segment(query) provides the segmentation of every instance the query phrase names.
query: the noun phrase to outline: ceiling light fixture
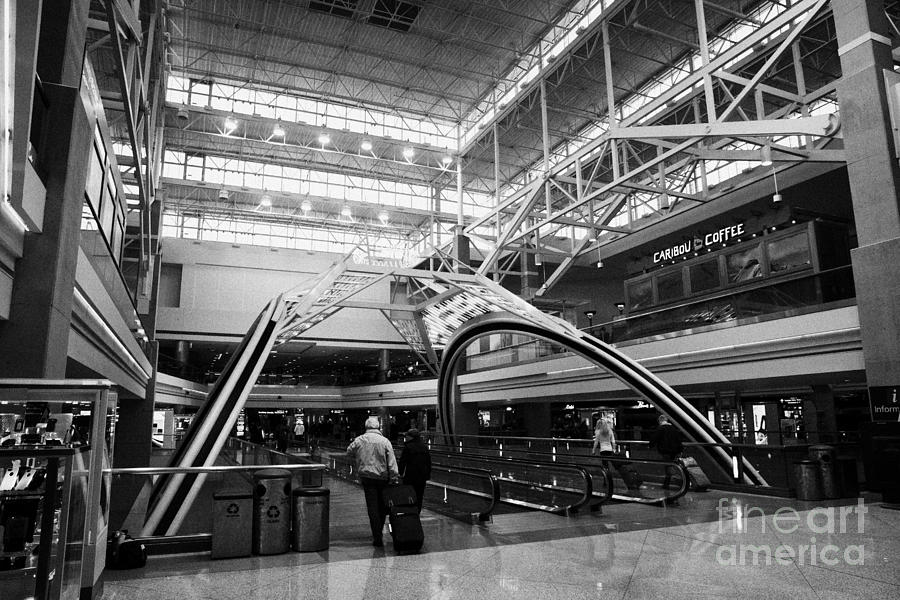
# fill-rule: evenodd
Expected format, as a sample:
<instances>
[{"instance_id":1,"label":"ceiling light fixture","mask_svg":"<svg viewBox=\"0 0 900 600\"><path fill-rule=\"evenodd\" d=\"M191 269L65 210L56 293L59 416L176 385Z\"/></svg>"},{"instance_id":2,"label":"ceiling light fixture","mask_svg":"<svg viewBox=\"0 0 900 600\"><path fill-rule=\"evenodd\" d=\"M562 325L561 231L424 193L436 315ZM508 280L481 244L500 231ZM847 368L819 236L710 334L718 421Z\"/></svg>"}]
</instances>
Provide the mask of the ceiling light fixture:
<instances>
[{"instance_id":1,"label":"ceiling light fixture","mask_svg":"<svg viewBox=\"0 0 900 600\"><path fill-rule=\"evenodd\" d=\"M310 201L308 200L304 200L301 204L301 209L304 214L309 213L312 207Z\"/></svg>"},{"instance_id":2,"label":"ceiling light fixture","mask_svg":"<svg viewBox=\"0 0 900 600\"><path fill-rule=\"evenodd\" d=\"M343 217L350 218L352 215L352 211L350 207L350 206L345 204L342 208L340 213Z\"/></svg>"},{"instance_id":3,"label":"ceiling light fixture","mask_svg":"<svg viewBox=\"0 0 900 600\"><path fill-rule=\"evenodd\" d=\"M286 133L282 126L278 124L276 124L273 129L272 136L275 137L281 137L283 138L286 134Z\"/></svg>"},{"instance_id":4,"label":"ceiling light fixture","mask_svg":"<svg viewBox=\"0 0 900 600\"><path fill-rule=\"evenodd\" d=\"M231 117L227 117L224 122L224 131L226 135L231 133L235 131L238 125L237 121Z\"/></svg>"},{"instance_id":5,"label":"ceiling light fixture","mask_svg":"<svg viewBox=\"0 0 900 600\"><path fill-rule=\"evenodd\" d=\"M323 132L318 137L318 141L323 147L327 145L331 142L331 138L330 137L327 133Z\"/></svg>"},{"instance_id":6,"label":"ceiling light fixture","mask_svg":"<svg viewBox=\"0 0 900 600\"><path fill-rule=\"evenodd\" d=\"M261 197L260 201L260 205L267 208L272 206L272 199L270 195L266 194L265 194Z\"/></svg>"},{"instance_id":7,"label":"ceiling light fixture","mask_svg":"<svg viewBox=\"0 0 900 600\"><path fill-rule=\"evenodd\" d=\"M402 154L405 159L410 160L415 156L415 152L413 148L411 147L406 147L402 150Z\"/></svg>"},{"instance_id":8,"label":"ceiling light fixture","mask_svg":"<svg viewBox=\"0 0 900 600\"><path fill-rule=\"evenodd\" d=\"M441 158L441 163L444 167L448 167L452 164L453 160L453 159L450 155L446 155Z\"/></svg>"},{"instance_id":9,"label":"ceiling light fixture","mask_svg":"<svg viewBox=\"0 0 900 600\"><path fill-rule=\"evenodd\" d=\"M380 211L378 214L378 218L381 223L385 225L387 224L389 220L389 216L387 212L388 211Z\"/></svg>"},{"instance_id":10,"label":"ceiling light fixture","mask_svg":"<svg viewBox=\"0 0 900 600\"><path fill-rule=\"evenodd\" d=\"M373 147L371 141L367 140L363 140L360 145L360 148L362 151L369 152L371 151Z\"/></svg>"}]
</instances>

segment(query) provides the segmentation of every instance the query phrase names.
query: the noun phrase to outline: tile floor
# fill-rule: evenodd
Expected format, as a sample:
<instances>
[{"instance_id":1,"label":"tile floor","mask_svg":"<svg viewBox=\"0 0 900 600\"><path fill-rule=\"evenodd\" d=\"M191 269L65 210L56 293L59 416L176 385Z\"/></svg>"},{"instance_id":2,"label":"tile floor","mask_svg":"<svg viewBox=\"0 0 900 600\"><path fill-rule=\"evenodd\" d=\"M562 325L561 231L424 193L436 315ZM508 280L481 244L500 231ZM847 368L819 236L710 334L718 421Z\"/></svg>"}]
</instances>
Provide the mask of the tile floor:
<instances>
[{"instance_id":1,"label":"tile floor","mask_svg":"<svg viewBox=\"0 0 900 600\"><path fill-rule=\"evenodd\" d=\"M361 490L342 481L328 481L332 494L331 543L329 551L211 561L206 554L152 557L145 568L132 571L107 571L103 600L298 600L303 599L364 600L461 600L524 599L547 600L667 598L790 599L900 599L900 512L886 508L876 501L866 501L862 515L855 501L815 503L714 491L685 497L679 506L666 508L620 504L606 506L602 514L584 514L568 517L532 512L499 515L487 526L465 524L426 510L422 517L427 541L421 555L396 556L386 533L384 549L370 546Z\"/></svg>"}]
</instances>

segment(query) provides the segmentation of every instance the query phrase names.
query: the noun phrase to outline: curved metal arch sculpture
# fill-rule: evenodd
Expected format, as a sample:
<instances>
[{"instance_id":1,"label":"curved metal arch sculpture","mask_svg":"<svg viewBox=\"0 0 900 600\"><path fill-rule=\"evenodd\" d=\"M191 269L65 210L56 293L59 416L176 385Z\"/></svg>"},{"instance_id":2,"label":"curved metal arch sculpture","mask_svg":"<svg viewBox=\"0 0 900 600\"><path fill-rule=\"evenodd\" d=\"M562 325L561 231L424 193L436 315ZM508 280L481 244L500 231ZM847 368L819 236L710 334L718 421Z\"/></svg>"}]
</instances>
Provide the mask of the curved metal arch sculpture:
<instances>
[{"instance_id":1,"label":"curved metal arch sculpture","mask_svg":"<svg viewBox=\"0 0 900 600\"><path fill-rule=\"evenodd\" d=\"M345 308L372 309L383 317L438 378L441 426L445 433L452 436L455 399L453 384L456 364L465 345L477 337L500 331L528 334L560 344L611 372L667 415L694 441L728 444L728 440L680 396L636 362L611 347L559 319L549 316L485 277L478 275L353 265L346 260L272 299L256 319L210 392L170 465L180 467L204 467L214 463L235 423L273 346L302 338L306 331ZM200 475L177 475L156 481L142 535L169 535L177 533L204 481ZM732 458L723 448L710 451L717 464L730 471ZM364 290L376 289L383 284L385 300L362 299ZM748 483L763 483L756 470L745 461ZM395 284L388 295L389 283Z\"/></svg>"},{"instance_id":2,"label":"curved metal arch sculpture","mask_svg":"<svg viewBox=\"0 0 900 600\"><path fill-rule=\"evenodd\" d=\"M472 320L456 331L445 347L438 379L438 402L441 431L447 438L453 439L456 407L459 401L455 380L458 363L468 345L479 337L499 333L524 334L558 344L579 355L610 373L652 404L686 434L691 441L729 445L730 441L680 395L640 364L603 342L562 322L558 328L550 329L510 314L492 313ZM723 447L717 446L708 449L713 460L727 473L732 472L733 458ZM746 483L765 484L763 478L749 462L743 461Z\"/></svg>"}]
</instances>

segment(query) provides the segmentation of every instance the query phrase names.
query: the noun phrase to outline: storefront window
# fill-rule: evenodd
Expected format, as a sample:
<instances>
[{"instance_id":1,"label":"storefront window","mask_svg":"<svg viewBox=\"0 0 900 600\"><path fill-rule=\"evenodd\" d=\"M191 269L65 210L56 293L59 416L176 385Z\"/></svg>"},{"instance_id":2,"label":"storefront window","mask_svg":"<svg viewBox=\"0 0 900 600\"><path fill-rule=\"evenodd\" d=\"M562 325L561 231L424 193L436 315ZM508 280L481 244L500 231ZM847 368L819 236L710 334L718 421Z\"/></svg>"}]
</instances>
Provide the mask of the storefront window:
<instances>
[{"instance_id":1,"label":"storefront window","mask_svg":"<svg viewBox=\"0 0 900 600\"><path fill-rule=\"evenodd\" d=\"M805 230L793 235L772 241L767 244L770 272L775 273L806 267L811 264L808 236Z\"/></svg>"},{"instance_id":2,"label":"storefront window","mask_svg":"<svg viewBox=\"0 0 900 600\"><path fill-rule=\"evenodd\" d=\"M716 288L720 285L719 278L718 260L710 260L690 267L689 272L691 292L697 293Z\"/></svg>"},{"instance_id":3,"label":"storefront window","mask_svg":"<svg viewBox=\"0 0 900 600\"><path fill-rule=\"evenodd\" d=\"M651 281L649 278L644 280L628 284L627 291L629 310L637 310L648 307L652 304L652 292Z\"/></svg>"},{"instance_id":4,"label":"storefront window","mask_svg":"<svg viewBox=\"0 0 900 600\"><path fill-rule=\"evenodd\" d=\"M657 277L657 292L659 302L666 302L678 299L684 297L684 290L682 269L676 271L661 275Z\"/></svg>"},{"instance_id":5,"label":"storefront window","mask_svg":"<svg viewBox=\"0 0 900 600\"><path fill-rule=\"evenodd\" d=\"M760 260L760 247L756 245L741 251L736 252L726 255L726 265L728 280L729 283L734 283L746 281L763 276Z\"/></svg>"}]
</instances>

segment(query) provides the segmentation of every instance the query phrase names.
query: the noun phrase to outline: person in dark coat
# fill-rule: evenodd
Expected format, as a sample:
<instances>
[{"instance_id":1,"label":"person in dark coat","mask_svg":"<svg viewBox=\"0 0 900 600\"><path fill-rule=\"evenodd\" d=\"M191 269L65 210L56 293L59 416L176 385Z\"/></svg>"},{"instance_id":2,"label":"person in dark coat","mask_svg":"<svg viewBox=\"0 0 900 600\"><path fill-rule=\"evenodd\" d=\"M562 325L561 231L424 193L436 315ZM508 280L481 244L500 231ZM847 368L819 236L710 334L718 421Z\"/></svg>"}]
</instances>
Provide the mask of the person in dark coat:
<instances>
[{"instance_id":1,"label":"person in dark coat","mask_svg":"<svg viewBox=\"0 0 900 600\"><path fill-rule=\"evenodd\" d=\"M669 422L668 417L664 415L660 415L658 419L659 426L649 441L649 448L656 448L662 459L671 462L676 461L680 456L683 450L683 445L680 434L676 428ZM668 490L673 472L678 473L677 468L666 466L663 488Z\"/></svg>"},{"instance_id":2,"label":"person in dark coat","mask_svg":"<svg viewBox=\"0 0 900 600\"><path fill-rule=\"evenodd\" d=\"M421 439L420 433L417 429L413 428L404 433L404 448L399 460L399 470L404 484L413 486L416 493L418 510L421 512L426 483L431 475L431 455L426 445Z\"/></svg>"}]
</instances>

